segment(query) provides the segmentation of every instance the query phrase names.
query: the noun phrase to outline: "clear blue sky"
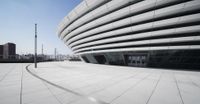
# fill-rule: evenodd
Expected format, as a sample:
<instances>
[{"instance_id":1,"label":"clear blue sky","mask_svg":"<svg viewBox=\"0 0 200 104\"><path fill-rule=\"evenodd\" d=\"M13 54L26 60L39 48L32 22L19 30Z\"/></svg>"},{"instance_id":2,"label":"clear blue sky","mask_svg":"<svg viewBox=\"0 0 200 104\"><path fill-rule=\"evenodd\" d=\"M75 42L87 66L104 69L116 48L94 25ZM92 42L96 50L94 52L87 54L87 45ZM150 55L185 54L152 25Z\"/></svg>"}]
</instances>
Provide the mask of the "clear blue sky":
<instances>
[{"instance_id":1,"label":"clear blue sky","mask_svg":"<svg viewBox=\"0 0 200 104\"><path fill-rule=\"evenodd\" d=\"M17 44L16 45L17 49L16 50L18 54L31 53L33 53L34 49L34 24L37 23L38 25L38 53L41 53L41 47L43 43L44 45L44 53L47 54L53 54L54 52L54 48L57 48L58 52L58 53L65 54L71 53L71 52L57 36L56 31L57 31L57 27L60 21L75 7L82 1L80 0L0 0L0 44L4 44L8 42L12 42Z\"/></svg>"}]
</instances>

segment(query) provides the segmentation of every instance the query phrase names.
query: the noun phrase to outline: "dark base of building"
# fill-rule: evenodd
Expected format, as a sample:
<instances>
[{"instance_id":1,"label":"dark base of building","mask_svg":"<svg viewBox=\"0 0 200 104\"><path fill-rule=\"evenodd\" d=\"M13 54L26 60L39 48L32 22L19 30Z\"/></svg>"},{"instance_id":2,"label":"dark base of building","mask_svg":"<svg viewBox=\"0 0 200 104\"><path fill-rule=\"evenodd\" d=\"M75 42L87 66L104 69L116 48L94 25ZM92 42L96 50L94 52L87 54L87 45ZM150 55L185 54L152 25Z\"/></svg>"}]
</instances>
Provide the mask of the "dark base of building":
<instances>
[{"instance_id":1,"label":"dark base of building","mask_svg":"<svg viewBox=\"0 0 200 104\"><path fill-rule=\"evenodd\" d=\"M98 64L117 65L127 66L142 67L147 67L162 68L179 69L183 69L188 70L186 69L200 70L200 50L159 50L155 51L149 51L131 52L117 52L103 53L89 54L81 55L81 57L85 62L90 63Z\"/></svg>"}]
</instances>

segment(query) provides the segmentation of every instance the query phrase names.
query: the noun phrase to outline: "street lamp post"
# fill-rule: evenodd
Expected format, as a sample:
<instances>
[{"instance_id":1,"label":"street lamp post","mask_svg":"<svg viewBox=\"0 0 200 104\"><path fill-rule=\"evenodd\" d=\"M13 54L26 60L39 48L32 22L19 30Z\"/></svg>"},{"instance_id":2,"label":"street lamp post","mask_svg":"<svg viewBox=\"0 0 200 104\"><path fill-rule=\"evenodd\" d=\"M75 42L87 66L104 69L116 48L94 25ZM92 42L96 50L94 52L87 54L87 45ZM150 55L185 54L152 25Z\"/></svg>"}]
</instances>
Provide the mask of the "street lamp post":
<instances>
[{"instance_id":1,"label":"street lamp post","mask_svg":"<svg viewBox=\"0 0 200 104\"><path fill-rule=\"evenodd\" d=\"M57 52L55 47L54 53L55 57L55 62L57 59Z\"/></svg>"},{"instance_id":2,"label":"street lamp post","mask_svg":"<svg viewBox=\"0 0 200 104\"><path fill-rule=\"evenodd\" d=\"M42 50L40 51L42 51L41 55L42 57L42 61L44 61L44 57L43 50L43 43L42 46Z\"/></svg>"},{"instance_id":3,"label":"street lamp post","mask_svg":"<svg viewBox=\"0 0 200 104\"><path fill-rule=\"evenodd\" d=\"M35 53L34 58L35 68L37 68L37 24L35 24Z\"/></svg>"}]
</instances>

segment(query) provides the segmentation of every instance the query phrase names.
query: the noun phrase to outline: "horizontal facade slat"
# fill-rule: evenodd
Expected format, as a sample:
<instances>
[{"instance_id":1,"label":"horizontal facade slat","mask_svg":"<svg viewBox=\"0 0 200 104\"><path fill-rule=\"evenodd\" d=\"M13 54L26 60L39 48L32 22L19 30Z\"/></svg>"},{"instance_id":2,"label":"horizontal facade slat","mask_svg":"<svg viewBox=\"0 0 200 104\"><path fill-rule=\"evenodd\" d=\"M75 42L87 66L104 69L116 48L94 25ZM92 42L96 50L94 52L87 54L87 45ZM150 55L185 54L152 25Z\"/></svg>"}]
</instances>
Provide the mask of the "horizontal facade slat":
<instances>
[{"instance_id":1,"label":"horizontal facade slat","mask_svg":"<svg viewBox=\"0 0 200 104\"><path fill-rule=\"evenodd\" d=\"M156 5L156 0L148 0L141 2L131 5L133 6L126 7L122 9L109 14L105 16L91 22L82 26L78 29L75 31L66 35L66 37L64 39L65 41L72 37L72 36L76 36L77 34L82 34L82 33L92 29L101 26L99 25L104 25L108 23L112 23L112 22L132 16L137 15L151 11L155 11L154 10L166 7L170 5L173 5L184 2L188 1L190 0L162 0L158 3ZM80 28L83 31L83 32L76 33L77 30L78 32ZM182 7L183 3L182 5L179 6ZM77 35L79 36L81 35Z\"/></svg>"},{"instance_id":2,"label":"horizontal facade slat","mask_svg":"<svg viewBox=\"0 0 200 104\"><path fill-rule=\"evenodd\" d=\"M108 49L111 48L111 49L116 47L116 48L120 47L124 47L128 46L131 47L131 46L133 47L139 45L144 45L157 44L166 43L170 43L185 42L191 42L200 40L200 36L190 36L192 37L187 37L173 38L157 39L146 40L133 42L127 42L121 43L109 44L96 46L80 49L76 51L80 51L89 50L102 49L106 49L104 48Z\"/></svg>"},{"instance_id":3,"label":"horizontal facade slat","mask_svg":"<svg viewBox=\"0 0 200 104\"><path fill-rule=\"evenodd\" d=\"M187 45L183 46L166 46L152 47L144 47L130 48L123 48L115 49L101 50L95 51L93 50L85 52L79 52L81 53L74 52L79 55L86 54L99 53L114 52L124 52L128 51L126 52L131 51L144 51L159 50L189 50L200 49L200 45Z\"/></svg>"},{"instance_id":4,"label":"horizontal facade slat","mask_svg":"<svg viewBox=\"0 0 200 104\"><path fill-rule=\"evenodd\" d=\"M64 27L66 28L65 29L62 33L61 31L60 33L62 37L63 40L64 35L65 37L67 33L69 37L70 34L68 33L73 32L78 32L77 28L80 28L81 26L86 24L90 22L91 21L95 20L103 16L105 16L105 15L117 10L127 6L128 5L130 5L141 1L145 1L143 0L126 0L124 3L124 0L123 0L123 4L121 0L113 0L107 3L108 4L103 5L100 7L95 9L95 11L91 11L91 13L89 13L86 15L77 20L78 23L74 23L74 24L78 24L80 26L76 27L75 27L72 29L68 29L68 27ZM103 6L106 10L98 12L100 10L97 10ZM88 17L90 17L91 19L88 20ZM116 4L118 4L117 8L116 6L115 3ZM76 31L72 31L75 29L76 29ZM66 31L66 30L70 30L71 31ZM69 25L69 27L69 28L71 27ZM85 27L84 25L83 29ZM84 22L79 22L82 21ZM91 17L92 14L92 18ZM86 21L85 19L86 17ZM92 21L91 23L93 23ZM95 13L96 12L98 13ZM101 14L103 15L100 15Z\"/></svg>"},{"instance_id":5,"label":"horizontal facade slat","mask_svg":"<svg viewBox=\"0 0 200 104\"><path fill-rule=\"evenodd\" d=\"M138 34L125 36L117 37L109 39L102 40L96 41L91 42L83 44L73 47L71 48L74 49L79 49L84 47L95 46L104 44L115 43L127 42L140 40L144 40L158 38L175 37L182 37L187 36L200 35L200 26L188 26L190 27L179 28L163 30L152 32L150 32Z\"/></svg>"},{"instance_id":6,"label":"horizontal facade slat","mask_svg":"<svg viewBox=\"0 0 200 104\"><path fill-rule=\"evenodd\" d=\"M200 49L200 0L85 0L68 14L61 22L58 27L58 34L61 39L67 45L77 54L83 54L107 52L128 51L160 50L185 49Z\"/></svg>"},{"instance_id":7,"label":"horizontal facade slat","mask_svg":"<svg viewBox=\"0 0 200 104\"><path fill-rule=\"evenodd\" d=\"M99 40L101 40L100 38L107 37L108 38L113 38L115 36L123 36L130 33L130 34L134 34L135 32L135 34L140 33L151 31L152 32L158 30L163 30L171 28L177 28L178 26L181 27L185 27L189 25L189 24L192 25L194 24L195 25L199 23L200 23L200 14L196 14L198 15L187 16L183 16L185 17L179 18L180 17L164 20L152 23L143 24L131 27L115 30L114 30L110 32L99 34L99 36L97 35L93 36L92 40L95 40L95 38L99 37L98 41ZM79 44L87 43L87 42L91 40L88 40L92 38L89 37L84 39L83 39L75 42L69 45L72 46ZM105 39L107 38L103 38Z\"/></svg>"},{"instance_id":8,"label":"horizontal facade slat","mask_svg":"<svg viewBox=\"0 0 200 104\"><path fill-rule=\"evenodd\" d=\"M163 19L167 18L169 20L168 18L174 17L177 18L182 15L189 14L191 14L191 11L197 11L194 13L196 13L200 12L200 5L196 5L198 6L194 6L183 10L182 11L180 7L179 10L180 11L176 10L169 12L155 15L154 18L156 19L152 20L142 23L143 24L150 23L148 22L153 23L155 20L155 22L161 20L159 19L164 20L161 18L165 18ZM72 38L67 41L68 43L66 44L70 44L76 40L79 40L84 38L85 37L93 36L97 34L92 33L92 31L90 31L82 34L80 34L76 37ZM132 23L132 25L137 25L135 26L140 25L142 25L137 23ZM120 31L120 29L122 30L121 28L117 29ZM111 32L114 30L110 30ZM101 34L103 34L102 32Z\"/></svg>"}]
</instances>

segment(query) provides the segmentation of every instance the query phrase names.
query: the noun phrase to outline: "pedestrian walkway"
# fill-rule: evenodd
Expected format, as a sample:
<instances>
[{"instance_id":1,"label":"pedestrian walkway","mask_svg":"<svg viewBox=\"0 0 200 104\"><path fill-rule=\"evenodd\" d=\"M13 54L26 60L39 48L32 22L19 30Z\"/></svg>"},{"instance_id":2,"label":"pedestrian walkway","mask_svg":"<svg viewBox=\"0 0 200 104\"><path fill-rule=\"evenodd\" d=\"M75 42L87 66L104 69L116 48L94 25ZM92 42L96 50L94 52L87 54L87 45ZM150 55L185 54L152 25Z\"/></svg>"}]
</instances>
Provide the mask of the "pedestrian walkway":
<instances>
[{"instance_id":1,"label":"pedestrian walkway","mask_svg":"<svg viewBox=\"0 0 200 104\"><path fill-rule=\"evenodd\" d=\"M0 64L0 104L199 104L200 100L200 72L162 69L144 68L127 67L119 66L114 66L91 64L80 62L71 62L65 61L63 62L51 62L39 63L37 69L35 69L33 64Z\"/></svg>"}]
</instances>

